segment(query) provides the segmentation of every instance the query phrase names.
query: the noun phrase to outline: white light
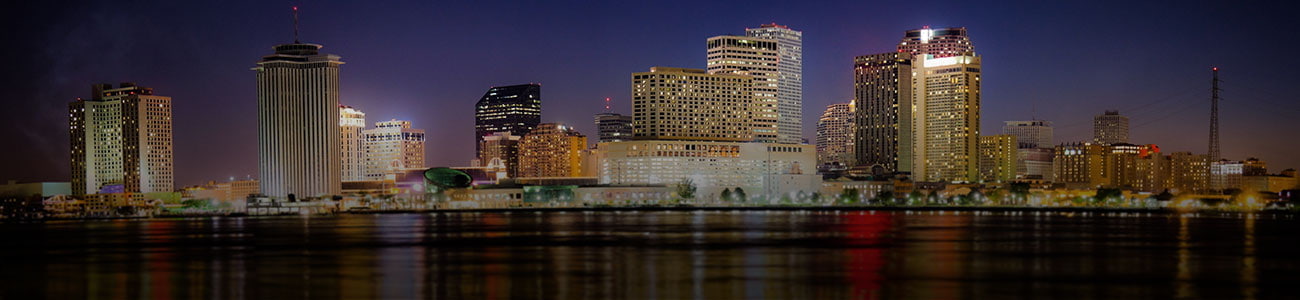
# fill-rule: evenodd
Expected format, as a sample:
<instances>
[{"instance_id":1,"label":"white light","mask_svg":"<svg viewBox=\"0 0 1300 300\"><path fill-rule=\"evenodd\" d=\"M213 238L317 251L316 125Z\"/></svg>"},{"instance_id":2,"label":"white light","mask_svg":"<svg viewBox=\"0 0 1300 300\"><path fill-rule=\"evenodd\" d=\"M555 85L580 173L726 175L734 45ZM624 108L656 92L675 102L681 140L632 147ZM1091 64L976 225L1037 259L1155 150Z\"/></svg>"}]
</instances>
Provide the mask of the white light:
<instances>
[{"instance_id":1,"label":"white light","mask_svg":"<svg viewBox=\"0 0 1300 300\"><path fill-rule=\"evenodd\" d=\"M933 36L933 30L931 29L922 29L921 32L921 39L922 43L928 43L928 42Z\"/></svg>"}]
</instances>

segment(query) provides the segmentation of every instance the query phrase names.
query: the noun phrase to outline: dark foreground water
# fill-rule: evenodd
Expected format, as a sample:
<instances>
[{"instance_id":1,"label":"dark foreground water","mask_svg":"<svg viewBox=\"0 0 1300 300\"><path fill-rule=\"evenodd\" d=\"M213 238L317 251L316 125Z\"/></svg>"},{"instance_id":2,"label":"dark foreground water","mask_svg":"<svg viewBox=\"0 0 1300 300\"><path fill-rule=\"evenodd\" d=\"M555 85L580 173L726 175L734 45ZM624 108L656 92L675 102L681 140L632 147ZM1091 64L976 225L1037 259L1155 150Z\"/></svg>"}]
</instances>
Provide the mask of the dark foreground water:
<instances>
[{"instance_id":1,"label":"dark foreground water","mask_svg":"<svg viewBox=\"0 0 1300 300\"><path fill-rule=\"evenodd\" d=\"M1214 298L1276 299L1300 296L1300 222L1287 215L1013 213L870 211L662 211L658 212L544 212L347 215L328 217L262 217L89 221L56 221L34 224L0 224L0 299L63 298L133 299L441 298L670 299L768 298L829 299L855 298L1002 299Z\"/></svg>"}]
</instances>

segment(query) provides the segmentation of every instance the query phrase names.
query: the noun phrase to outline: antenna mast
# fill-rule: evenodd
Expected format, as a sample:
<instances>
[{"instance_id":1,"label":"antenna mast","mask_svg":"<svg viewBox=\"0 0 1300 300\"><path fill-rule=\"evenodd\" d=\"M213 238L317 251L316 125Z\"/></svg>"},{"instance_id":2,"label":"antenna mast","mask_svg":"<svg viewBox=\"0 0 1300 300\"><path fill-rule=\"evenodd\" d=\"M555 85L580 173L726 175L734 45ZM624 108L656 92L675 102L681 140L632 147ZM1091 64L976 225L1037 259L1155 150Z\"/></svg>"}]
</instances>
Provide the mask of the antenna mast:
<instances>
[{"instance_id":1,"label":"antenna mast","mask_svg":"<svg viewBox=\"0 0 1300 300\"><path fill-rule=\"evenodd\" d=\"M1219 94L1220 91L1219 86L1218 67L1211 68L1213 72L1212 91L1210 125L1209 148L1208 150L1211 162L1216 162L1221 158L1220 151L1219 129L1218 104L1220 99Z\"/></svg>"},{"instance_id":2,"label":"antenna mast","mask_svg":"<svg viewBox=\"0 0 1300 300\"><path fill-rule=\"evenodd\" d=\"M298 9L297 5L292 7L294 22L294 41L295 45L300 43L299 38L299 22Z\"/></svg>"}]
</instances>

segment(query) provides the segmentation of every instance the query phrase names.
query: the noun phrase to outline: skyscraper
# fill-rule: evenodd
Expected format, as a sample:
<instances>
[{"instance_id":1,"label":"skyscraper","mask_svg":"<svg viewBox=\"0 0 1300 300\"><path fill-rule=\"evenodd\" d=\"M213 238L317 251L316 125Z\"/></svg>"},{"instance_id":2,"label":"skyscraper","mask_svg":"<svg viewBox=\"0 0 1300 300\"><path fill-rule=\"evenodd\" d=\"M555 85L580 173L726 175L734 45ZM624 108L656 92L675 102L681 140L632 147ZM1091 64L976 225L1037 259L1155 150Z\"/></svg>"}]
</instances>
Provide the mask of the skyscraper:
<instances>
[{"instance_id":1,"label":"skyscraper","mask_svg":"<svg viewBox=\"0 0 1300 300\"><path fill-rule=\"evenodd\" d=\"M707 69L709 74L739 74L753 76L753 84L749 91L752 95L755 108L753 116L753 140L759 142L781 142L778 122L780 118L779 105L780 101L778 97L780 79L778 45L777 40L725 35L712 37L707 40ZM794 144L799 142L797 135Z\"/></svg>"},{"instance_id":2,"label":"skyscraper","mask_svg":"<svg viewBox=\"0 0 1300 300\"><path fill-rule=\"evenodd\" d=\"M508 132L512 135L522 136L533 130L541 122L541 109L540 84L531 83L518 85L495 87L489 89L476 104L475 121L476 138L475 142L476 147L483 141L483 137L490 135L496 132Z\"/></svg>"},{"instance_id":3,"label":"skyscraper","mask_svg":"<svg viewBox=\"0 0 1300 300\"><path fill-rule=\"evenodd\" d=\"M366 181L365 148L364 140L362 132L366 125L364 113L350 106L340 106L340 118L339 122L341 134L341 163L342 181Z\"/></svg>"},{"instance_id":4,"label":"skyscraper","mask_svg":"<svg viewBox=\"0 0 1300 300\"><path fill-rule=\"evenodd\" d=\"M1002 131L1003 134L1015 135L1018 142L1018 148L1051 148L1054 146L1053 139L1053 131L1052 122L1041 120L1033 120L1029 121L1006 121Z\"/></svg>"},{"instance_id":5,"label":"skyscraper","mask_svg":"<svg viewBox=\"0 0 1300 300\"><path fill-rule=\"evenodd\" d=\"M615 113L601 113L594 116L595 124L599 133L598 142L612 142L630 140L633 136L633 118L629 115L623 115Z\"/></svg>"},{"instance_id":6,"label":"skyscraper","mask_svg":"<svg viewBox=\"0 0 1300 300\"><path fill-rule=\"evenodd\" d=\"M1118 110L1107 110L1103 115L1097 115L1094 119L1094 142L1102 144L1113 144L1128 143L1129 133L1129 118L1119 114Z\"/></svg>"},{"instance_id":7,"label":"skyscraper","mask_svg":"<svg viewBox=\"0 0 1300 300\"><path fill-rule=\"evenodd\" d=\"M830 104L817 122L816 141L817 163L820 165L830 163L838 163L849 166L854 165L853 159L854 141L853 142L854 102Z\"/></svg>"},{"instance_id":8,"label":"skyscraper","mask_svg":"<svg viewBox=\"0 0 1300 300\"><path fill-rule=\"evenodd\" d=\"M890 52L879 54L859 56L854 59L855 84L854 90L856 98L854 130L856 164L869 166L874 174L886 174L894 172L911 172L913 151L912 136L912 57L905 53Z\"/></svg>"},{"instance_id":9,"label":"skyscraper","mask_svg":"<svg viewBox=\"0 0 1300 300\"><path fill-rule=\"evenodd\" d=\"M1017 142L1016 135L1003 135L981 136L979 139L979 164L980 180L987 182L1010 182L1016 178L1016 164Z\"/></svg>"},{"instance_id":10,"label":"skyscraper","mask_svg":"<svg viewBox=\"0 0 1300 300\"><path fill-rule=\"evenodd\" d=\"M748 75L728 73L710 74L698 69L654 67L648 72L632 73L633 128L635 139L672 140L733 141L745 142L754 140L755 131L755 112L754 95L751 91L754 77Z\"/></svg>"},{"instance_id":11,"label":"skyscraper","mask_svg":"<svg viewBox=\"0 0 1300 300\"><path fill-rule=\"evenodd\" d=\"M912 56L929 54L936 58L952 57L974 52L974 48L967 34L966 28L962 27L931 29L926 26L920 29L908 30L898 46L898 52L911 54Z\"/></svg>"},{"instance_id":12,"label":"skyscraper","mask_svg":"<svg viewBox=\"0 0 1300 300\"><path fill-rule=\"evenodd\" d=\"M980 132L981 58L972 54L939 58L928 57L916 60L914 65L913 102L913 142L915 146L913 165L913 175L921 181L975 181L978 177L978 157L977 148Z\"/></svg>"},{"instance_id":13,"label":"skyscraper","mask_svg":"<svg viewBox=\"0 0 1300 300\"><path fill-rule=\"evenodd\" d=\"M413 129L409 121L395 120L376 122L375 128L363 130L365 145L366 177L371 180L385 179L387 175L394 174L409 169L415 169L424 168L425 144L425 132L421 129Z\"/></svg>"},{"instance_id":14,"label":"skyscraper","mask_svg":"<svg viewBox=\"0 0 1300 300\"><path fill-rule=\"evenodd\" d=\"M174 191L172 118L171 97L154 95L152 88L139 87L132 83L122 83L117 89L108 84L97 84L92 86L92 97L87 100L79 99L69 104L69 124L72 183L71 187L73 195L122 192L142 193Z\"/></svg>"},{"instance_id":15,"label":"skyscraper","mask_svg":"<svg viewBox=\"0 0 1300 300\"><path fill-rule=\"evenodd\" d=\"M263 57L252 70L257 72L259 127L259 177L262 194L274 197L310 197L334 195L341 193L341 136L339 122L339 66L343 63L338 56L318 53L321 45L300 43L295 39L295 43L278 45L273 48L275 53Z\"/></svg>"},{"instance_id":16,"label":"skyscraper","mask_svg":"<svg viewBox=\"0 0 1300 300\"><path fill-rule=\"evenodd\" d=\"M802 32L790 29L788 26L773 24L763 24L758 28L746 28L746 36L777 41L778 59L777 63L778 73L777 92L778 104L777 108L778 116L777 125L778 143L801 143L802 133Z\"/></svg>"},{"instance_id":17,"label":"skyscraper","mask_svg":"<svg viewBox=\"0 0 1300 300\"><path fill-rule=\"evenodd\" d=\"M582 175L581 153L586 147L586 137L570 127L554 123L544 123L538 125L536 129L524 136L519 145L519 177L576 177Z\"/></svg>"}]
</instances>

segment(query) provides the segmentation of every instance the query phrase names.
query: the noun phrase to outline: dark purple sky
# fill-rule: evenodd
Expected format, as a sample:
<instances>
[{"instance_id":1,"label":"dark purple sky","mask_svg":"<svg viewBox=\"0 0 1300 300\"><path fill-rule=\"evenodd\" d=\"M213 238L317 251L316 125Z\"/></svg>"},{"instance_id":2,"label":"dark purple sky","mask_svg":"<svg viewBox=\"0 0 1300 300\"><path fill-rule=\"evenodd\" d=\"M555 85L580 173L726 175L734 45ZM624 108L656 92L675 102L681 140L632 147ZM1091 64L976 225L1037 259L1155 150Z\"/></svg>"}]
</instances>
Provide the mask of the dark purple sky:
<instances>
[{"instance_id":1,"label":"dark purple sky","mask_svg":"<svg viewBox=\"0 0 1300 300\"><path fill-rule=\"evenodd\" d=\"M293 40L289 6L302 6L302 41L326 45L323 51L342 56L342 101L365 111L370 122L394 118L410 120L428 132L430 166L467 165L473 153L473 104L489 86L536 82L543 84L543 120L576 125L583 133L593 134L591 115L600 111L603 97L613 97L618 112L629 113L629 74L654 66L703 67L705 39L713 35L743 33L743 29L774 21L804 32L804 136L812 137L816 119L826 105L852 98L852 56L891 51L904 30L925 26L967 26L978 51L984 57L983 134L999 134L1001 121L1036 117L1057 122L1056 143L1090 139L1090 118L1106 109L1118 109L1132 118L1134 143L1156 143L1167 151L1206 152L1210 66L1223 69L1222 139L1224 157L1236 159L1257 156L1269 162L1271 171L1300 166L1299 102L1296 98L1298 61L1293 7L1288 4L1241 1L1147 3L1029 1L1015 2L750 1L703 3L696 1L587 2L393 1L340 2L324 1L118 1L74 3L11 3L4 11L4 71L7 112L0 131L0 180L63 181L69 180L66 102L88 95L91 83L133 81L174 99L177 186L257 173L254 63L274 45Z\"/></svg>"}]
</instances>

